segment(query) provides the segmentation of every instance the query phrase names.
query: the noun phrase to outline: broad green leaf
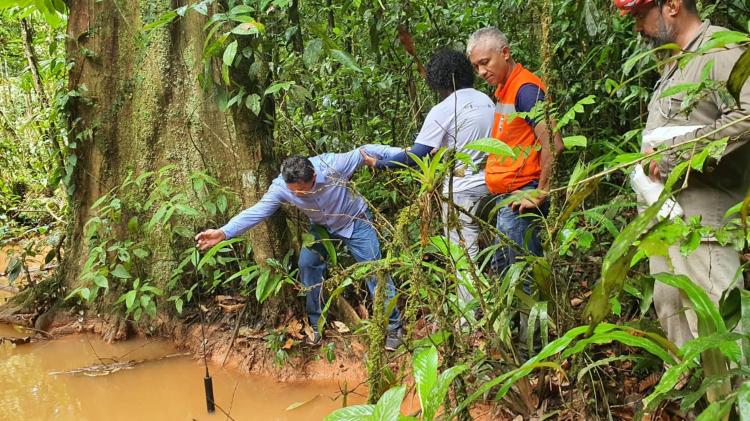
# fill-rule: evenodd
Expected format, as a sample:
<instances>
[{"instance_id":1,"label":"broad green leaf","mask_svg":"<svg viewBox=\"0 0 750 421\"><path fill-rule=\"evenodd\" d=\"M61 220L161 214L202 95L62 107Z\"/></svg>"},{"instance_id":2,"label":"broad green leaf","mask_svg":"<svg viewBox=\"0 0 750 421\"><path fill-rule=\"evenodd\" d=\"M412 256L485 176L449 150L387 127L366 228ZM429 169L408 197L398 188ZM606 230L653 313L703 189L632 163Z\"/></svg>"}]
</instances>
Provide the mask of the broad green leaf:
<instances>
[{"instance_id":1,"label":"broad green leaf","mask_svg":"<svg viewBox=\"0 0 750 421\"><path fill-rule=\"evenodd\" d=\"M602 22L601 17L598 9L592 0L585 0L583 6L583 13L585 21L585 25L588 32L589 36L593 37L597 35L598 31L598 25Z\"/></svg>"},{"instance_id":2,"label":"broad green leaf","mask_svg":"<svg viewBox=\"0 0 750 421\"><path fill-rule=\"evenodd\" d=\"M318 238L317 243L322 244L325 250L328 255L328 259L331 265L333 266L337 265L337 254L333 243L327 230L321 226L315 225L314 228Z\"/></svg>"},{"instance_id":3,"label":"broad green leaf","mask_svg":"<svg viewBox=\"0 0 750 421\"><path fill-rule=\"evenodd\" d=\"M273 289L274 285L273 281L274 278L271 273L268 269L264 269L258 278L258 284L255 289L255 298L261 303L267 299Z\"/></svg>"},{"instance_id":4,"label":"broad green leaf","mask_svg":"<svg viewBox=\"0 0 750 421\"><path fill-rule=\"evenodd\" d=\"M111 270L111 275L121 279L128 279L132 277L125 267L121 264L117 264L114 270L112 272Z\"/></svg>"},{"instance_id":5,"label":"broad green leaf","mask_svg":"<svg viewBox=\"0 0 750 421\"><path fill-rule=\"evenodd\" d=\"M217 199L217 207L220 213L222 214L226 211L227 207L227 198L226 196L222 194Z\"/></svg>"},{"instance_id":6,"label":"broad green leaf","mask_svg":"<svg viewBox=\"0 0 750 421\"><path fill-rule=\"evenodd\" d=\"M663 91L659 98L665 98L670 97L682 92L688 92L695 89L700 87L701 84L696 82L688 82L676 84Z\"/></svg>"},{"instance_id":7,"label":"broad green leaf","mask_svg":"<svg viewBox=\"0 0 750 421\"><path fill-rule=\"evenodd\" d=\"M189 228L185 226L180 225L173 228L173 232L181 237L188 239L192 239L194 236L194 232Z\"/></svg>"},{"instance_id":8,"label":"broad green leaf","mask_svg":"<svg viewBox=\"0 0 750 421\"><path fill-rule=\"evenodd\" d=\"M97 274L93 278L94 282L98 287L103 288L108 288L108 280L105 276Z\"/></svg>"},{"instance_id":9,"label":"broad green leaf","mask_svg":"<svg viewBox=\"0 0 750 421\"><path fill-rule=\"evenodd\" d=\"M254 12L254 10L252 7L245 5L238 5L231 8L228 13L229 16L236 16L244 14L250 14Z\"/></svg>"},{"instance_id":10,"label":"broad green leaf","mask_svg":"<svg viewBox=\"0 0 750 421\"><path fill-rule=\"evenodd\" d=\"M245 106L256 115L259 115L261 108L261 97L257 94L252 94L247 96L245 102Z\"/></svg>"},{"instance_id":11,"label":"broad green leaf","mask_svg":"<svg viewBox=\"0 0 750 421\"><path fill-rule=\"evenodd\" d=\"M713 141L701 149L700 153L690 158L690 163L691 168L701 171L707 158L711 157L718 160L720 158L726 147L728 142L728 138L724 138L719 140Z\"/></svg>"},{"instance_id":12,"label":"broad green leaf","mask_svg":"<svg viewBox=\"0 0 750 421\"><path fill-rule=\"evenodd\" d=\"M199 215L199 212L195 209L189 206L181 204L176 204L174 207L179 211L181 215L190 217L194 217Z\"/></svg>"},{"instance_id":13,"label":"broad green leaf","mask_svg":"<svg viewBox=\"0 0 750 421\"><path fill-rule=\"evenodd\" d=\"M698 51L699 53L706 52L713 49L720 48L724 48L731 44L737 44L750 42L750 35L745 33L736 31L726 30L712 33L710 38Z\"/></svg>"},{"instance_id":14,"label":"broad green leaf","mask_svg":"<svg viewBox=\"0 0 750 421\"><path fill-rule=\"evenodd\" d=\"M516 158L516 152L508 145L500 140L493 138L482 138L471 142L464 147L464 149L474 150L504 157Z\"/></svg>"},{"instance_id":15,"label":"broad green leaf","mask_svg":"<svg viewBox=\"0 0 750 421\"><path fill-rule=\"evenodd\" d=\"M128 224L128 231L132 234L133 234L137 233L138 225L138 216L134 216L129 219Z\"/></svg>"},{"instance_id":16,"label":"broad green leaf","mask_svg":"<svg viewBox=\"0 0 750 421\"><path fill-rule=\"evenodd\" d=\"M400 414L401 404L404 398L406 390L405 384L391 389L390 389L383 394L378 401L371 416L371 420L376 421L388 421L397 420Z\"/></svg>"},{"instance_id":17,"label":"broad green leaf","mask_svg":"<svg viewBox=\"0 0 750 421\"><path fill-rule=\"evenodd\" d=\"M739 415L741 420L750 420L750 380L745 380L741 385L738 390L737 395L737 404Z\"/></svg>"},{"instance_id":18,"label":"broad green leaf","mask_svg":"<svg viewBox=\"0 0 750 421\"><path fill-rule=\"evenodd\" d=\"M250 22L243 22L239 24L234 28L232 29L231 33L238 35L254 35L259 34L262 30L262 25L253 20Z\"/></svg>"},{"instance_id":19,"label":"broad green leaf","mask_svg":"<svg viewBox=\"0 0 750 421\"><path fill-rule=\"evenodd\" d=\"M727 81L727 89L734 98L737 104L741 104L741 94L742 90L745 85L750 74L750 47L743 52L739 59L734 65Z\"/></svg>"},{"instance_id":20,"label":"broad green leaf","mask_svg":"<svg viewBox=\"0 0 750 421\"><path fill-rule=\"evenodd\" d=\"M437 382L438 356L437 349L433 346L420 350L414 355L412 363L417 392L421 408L425 411L430 404L429 400L431 393Z\"/></svg>"},{"instance_id":21,"label":"broad green leaf","mask_svg":"<svg viewBox=\"0 0 750 421\"><path fill-rule=\"evenodd\" d=\"M727 400L717 401L710 403L708 407L695 418L695 421L710 421L723 420L732 408L734 403L734 399Z\"/></svg>"},{"instance_id":22,"label":"broad green leaf","mask_svg":"<svg viewBox=\"0 0 750 421\"><path fill-rule=\"evenodd\" d=\"M596 103L596 95L588 95L580 100L558 120L556 128L558 131L569 124L575 120L575 115L585 112L584 105L591 105Z\"/></svg>"},{"instance_id":23,"label":"broad green leaf","mask_svg":"<svg viewBox=\"0 0 750 421\"><path fill-rule=\"evenodd\" d=\"M136 298L137 292L136 290L131 290L124 295L126 307L128 310L131 309L134 303Z\"/></svg>"},{"instance_id":24,"label":"broad green leaf","mask_svg":"<svg viewBox=\"0 0 750 421\"><path fill-rule=\"evenodd\" d=\"M192 8L198 13L199 13L204 16L208 16L208 4L211 2L209 1L204 0L199 3L194 4Z\"/></svg>"},{"instance_id":25,"label":"broad green leaf","mask_svg":"<svg viewBox=\"0 0 750 421\"><path fill-rule=\"evenodd\" d=\"M697 358L703 353L712 350L726 348L736 347L736 341L742 335L731 333L721 333L708 336L702 336L687 342L683 347L680 356L682 360L679 364L670 366L666 371L652 393L643 400L644 404L647 408L651 408L656 401L664 395L672 391L682 375L687 372L697 364Z\"/></svg>"},{"instance_id":26,"label":"broad green leaf","mask_svg":"<svg viewBox=\"0 0 750 421\"><path fill-rule=\"evenodd\" d=\"M704 336L716 333L722 333L727 332L727 330L718 308L711 300L705 290L697 285L684 275L676 275L668 273L658 273L653 276L657 281L682 290L691 302L698 318L698 325L699 335Z\"/></svg>"},{"instance_id":27,"label":"broad green leaf","mask_svg":"<svg viewBox=\"0 0 750 421\"><path fill-rule=\"evenodd\" d=\"M226 66L231 67L234 61L236 55L238 44L237 40L234 40L228 45L224 51L223 58L222 57L223 62Z\"/></svg>"},{"instance_id":28,"label":"broad green leaf","mask_svg":"<svg viewBox=\"0 0 750 421\"><path fill-rule=\"evenodd\" d=\"M303 55L303 61L306 66L310 68L317 63L320 57L323 50L323 41L319 37L307 42Z\"/></svg>"},{"instance_id":29,"label":"broad green leaf","mask_svg":"<svg viewBox=\"0 0 750 421\"><path fill-rule=\"evenodd\" d=\"M468 366L460 365L446 369L446 370L441 373L427 400L427 405L422 407L423 411L423 418L429 420L434 419L439 408L443 403L450 387L450 386L455 378L466 370Z\"/></svg>"},{"instance_id":30,"label":"broad green leaf","mask_svg":"<svg viewBox=\"0 0 750 421\"><path fill-rule=\"evenodd\" d=\"M742 316L740 320L739 329L745 336L742 341L742 346L744 357L744 363L750 366L750 291L742 289L740 293L741 297L741 312Z\"/></svg>"},{"instance_id":31,"label":"broad green leaf","mask_svg":"<svg viewBox=\"0 0 750 421\"><path fill-rule=\"evenodd\" d=\"M375 406L376 405L356 405L339 409L328 415L324 419L324 421L371 421Z\"/></svg>"},{"instance_id":32,"label":"broad green leaf","mask_svg":"<svg viewBox=\"0 0 750 421\"><path fill-rule=\"evenodd\" d=\"M741 293L739 287L735 287L724 291L719 302L719 310L722 317L728 330L733 330L735 326L739 323L741 316Z\"/></svg>"},{"instance_id":33,"label":"broad green leaf","mask_svg":"<svg viewBox=\"0 0 750 421\"><path fill-rule=\"evenodd\" d=\"M568 149L576 147L587 147L587 137L580 135L576 135L572 136L563 137L563 143L565 148Z\"/></svg>"},{"instance_id":34,"label":"broad green leaf","mask_svg":"<svg viewBox=\"0 0 750 421\"><path fill-rule=\"evenodd\" d=\"M155 227L156 224L159 223L166 213L168 208L167 205L163 205L159 207L159 208L152 217L149 221L146 227L149 230Z\"/></svg>"},{"instance_id":35,"label":"broad green leaf","mask_svg":"<svg viewBox=\"0 0 750 421\"><path fill-rule=\"evenodd\" d=\"M357 65L353 57L352 57L347 53L341 50L336 49L332 49L330 52L331 56L346 67L356 72L363 72Z\"/></svg>"},{"instance_id":36,"label":"broad green leaf","mask_svg":"<svg viewBox=\"0 0 750 421\"><path fill-rule=\"evenodd\" d=\"M625 329L621 331L616 330L600 333L579 341L573 347L569 348L562 353L561 360L573 355L578 354L587 346L591 344L608 344L616 341L632 347L638 347L658 357L668 364L675 364L674 359L669 355L668 351L654 342L646 338L632 334Z\"/></svg>"},{"instance_id":37,"label":"broad green leaf","mask_svg":"<svg viewBox=\"0 0 750 421\"><path fill-rule=\"evenodd\" d=\"M454 415L459 413L473 402L498 385L510 380L522 377L537 368L545 367L560 368L555 363L542 363L541 361L564 350L574 339L584 334L589 328L589 326L579 326L568 331L561 337L551 342L545 347L535 356L530 359L520 367L505 373L481 385L478 389L462 402L458 406L453 412ZM511 381L509 387L515 382Z\"/></svg>"},{"instance_id":38,"label":"broad green leaf","mask_svg":"<svg viewBox=\"0 0 750 421\"><path fill-rule=\"evenodd\" d=\"M147 305L145 306L145 310L146 314L152 318L155 318L157 312L156 305L155 301L151 300L149 300Z\"/></svg>"},{"instance_id":39,"label":"broad green leaf","mask_svg":"<svg viewBox=\"0 0 750 421\"><path fill-rule=\"evenodd\" d=\"M219 252L223 248L243 240L238 237L236 237L229 240L225 240L220 242L212 247L209 251L205 253L198 263L196 269L199 270L210 260L212 259L215 254Z\"/></svg>"},{"instance_id":40,"label":"broad green leaf","mask_svg":"<svg viewBox=\"0 0 750 421\"><path fill-rule=\"evenodd\" d=\"M617 355L597 360L588 365L580 370L577 375L577 381L581 381L586 374L592 369L603 366L606 366L613 362L620 361L633 361L642 360L644 357L633 355Z\"/></svg>"},{"instance_id":41,"label":"broad green leaf","mask_svg":"<svg viewBox=\"0 0 750 421\"><path fill-rule=\"evenodd\" d=\"M246 267L227 278L226 283L228 283L237 278L242 277L243 280L248 279L252 279L256 277L261 270L258 265L252 265L247 267Z\"/></svg>"},{"instance_id":42,"label":"broad green leaf","mask_svg":"<svg viewBox=\"0 0 750 421\"><path fill-rule=\"evenodd\" d=\"M156 287L149 284L145 284L141 289L142 291L147 292L148 292L154 295L159 296L163 295L163 291L159 288Z\"/></svg>"},{"instance_id":43,"label":"broad green leaf","mask_svg":"<svg viewBox=\"0 0 750 421\"><path fill-rule=\"evenodd\" d=\"M285 82L279 82L274 84L265 90L264 95L268 95L273 94L280 91L281 90L288 90L291 86L295 84L295 82L293 81L289 81Z\"/></svg>"},{"instance_id":44,"label":"broad green leaf","mask_svg":"<svg viewBox=\"0 0 750 421\"><path fill-rule=\"evenodd\" d=\"M642 52L635 55L626 61L623 67L623 74L629 74L633 67L640 61L647 56L659 51L664 50L671 50L678 51L682 49L676 44L670 43L658 47L651 50Z\"/></svg>"},{"instance_id":45,"label":"broad green leaf","mask_svg":"<svg viewBox=\"0 0 750 421\"><path fill-rule=\"evenodd\" d=\"M619 296L624 284L625 278L630 267L630 263L637 250L635 243L648 229L664 202L669 196L663 193L661 198L628 224L616 238L605 256L601 270L602 275L601 280L594 289L584 311L592 327L599 323L608 315L610 308L609 298Z\"/></svg>"},{"instance_id":46,"label":"broad green leaf","mask_svg":"<svg viewBox=\"0 0 750 421\"><path fill-rule=\"evenodd\" d=\"M178 13L173 10L168 10L160 15L156 20L143 26L143 31L148 32L157 29L171 22L178 17Z\"/></svg>"}]
</instances>

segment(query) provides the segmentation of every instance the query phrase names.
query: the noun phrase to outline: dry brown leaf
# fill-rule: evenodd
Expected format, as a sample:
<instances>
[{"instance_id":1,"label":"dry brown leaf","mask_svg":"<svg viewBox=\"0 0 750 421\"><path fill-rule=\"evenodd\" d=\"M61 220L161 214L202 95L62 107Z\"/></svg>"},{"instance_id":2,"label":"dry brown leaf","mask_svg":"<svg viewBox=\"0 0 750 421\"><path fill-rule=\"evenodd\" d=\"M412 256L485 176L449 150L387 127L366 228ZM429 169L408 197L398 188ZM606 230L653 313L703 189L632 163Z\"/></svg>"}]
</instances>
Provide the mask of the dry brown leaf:
<instances>
[{"instance_id":1,"label":"dry brown leaf","mask_svg":"<svg viewBox=\"0 0 750 421\"><path fill-rule=\"evenodd\" d=\"M223 309L225 313L233 313L238 312L243 308L245 304L225 304L219 303L218 305Z\"/></svg>"},{"instance_id":2,"label":"dry brown leaf","mask_svg":"<svg viewBox=\"0 0 750 421\"><path fill-rule=\"evenodd\" d=\"M294 340L290 338L289 338L282 347L282 349L287 350L291 349L292 348L294 344Z\"/></svg>"},{"instance_id":3,"label":"dry brown leaf","mask_svg":"<svg viewBox=\"0 0 750 421\"><path fill-rule=\"evenodd\" d=\"M659 382L660 378L659 374L655 373L652 373L644 379L639 383L639 392L642 393L646 390L650 388Z\"/></svg>"},{"instance_id":4,"label":"dry brown leaf","mask_svg":"<svg viewBox=\"0 0 750 421\"><path fill-rule=\"evenodd\" d=\"M355 310L359 317L364 320L369 318L369 313L365 305L361 303L360 303L356 306Z\"/></svg>"},{"instance_id":5,"label":"dry brown leaf","mask_svg":"<svg viewBox=\"0 0 750 421\"><path fill-rule=\"evenodd\" d=\"M238 331L238 336L246 337L248 338L255 339L259 339L265 337L265 333L261 331L257 331L252 329L251 328L246 326L242 326Z\"/></svg>"},{"instance_id":6,"label":"dry brown leaf","mask_svg":"<svg viewBox=\"0 0 750 421\"><path fill-rule=\"evenodd\" d=\"M291 319L287 325L286 329L287 333L296 339L303 339L304 337L300 332L302 331L303 327L301 322L296 319Z\"/></svg>"},{"instance_id":7,"label":"dry brown leaf","mask_svg":"<svg viewBox=\"0 0 750 421\"><path fill-rule=\"evenodd\" d=\"M624 392L627 396L628 395L634 392L636 388L636 380L632 378L625 378L623 381L623 394ZM639 385L639 389L642 393L642 389L641 391Z\"/></svg>"},{"instance_id":8,"label":"dry brown leaf","mask_svg":"<svg viewBox=\"0 0 750 421\"><path fill-rule=\"evenodd\" d=\"M304 333L311 342L314 338L314 331L312 327L309 324L305 323L304 329Z\"/></svg>"},{"instance_id":9,"label":"dry brown leaf","mask_svg":"<svg viewBox=\"0 0 750 421\"><path fill-rule=\"evenodd\" d=\"M343 334L344 333L349 333L350 329L343 322L339 321L333 321L332 323L338 332Z\"/></svg>"}]
</instances>

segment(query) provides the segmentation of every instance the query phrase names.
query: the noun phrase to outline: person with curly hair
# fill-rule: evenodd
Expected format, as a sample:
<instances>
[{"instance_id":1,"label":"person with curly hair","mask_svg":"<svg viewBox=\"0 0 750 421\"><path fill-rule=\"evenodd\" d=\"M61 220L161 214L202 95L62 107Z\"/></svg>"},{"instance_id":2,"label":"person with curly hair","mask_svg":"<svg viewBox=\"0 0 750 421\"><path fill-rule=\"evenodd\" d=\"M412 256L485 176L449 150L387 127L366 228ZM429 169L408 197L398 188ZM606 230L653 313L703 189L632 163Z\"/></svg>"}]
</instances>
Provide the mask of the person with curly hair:
<instances>
[{"instance_id":1,"label":"person with curly hair","mask_svg":"<svg viewBox=\"0 0 750 421\"><path fill-rule=\"evenodd\" d=\"M435 53L426 65L426 81L429 87L439 95L440 102L430 110L411 148L387 160L374 158L362 152L366 164L372 168L383 169L415 164L409 153L421 158L442 147L466 154L471 158L471 165L457 160L450 187L451 177L446 177L442 192L447 197L452 186L452 196L443 206L443 218L446 222L448 240L455 245L463 238L468 257L473 260L479 252L478 240L480 231L479 225L471 215L478 215L483 198L489 195L483 170L486 153L464 148L470 142L490 136L494 118L494 104L488 96L473 88L475 76L470 61L463 53L445 48ZM463 306L472 300L470 277L459 274L458 296ZM459 228L454 230L447 221L450 201L467 212L458 212Z\"/></svg>"}]
</instances>

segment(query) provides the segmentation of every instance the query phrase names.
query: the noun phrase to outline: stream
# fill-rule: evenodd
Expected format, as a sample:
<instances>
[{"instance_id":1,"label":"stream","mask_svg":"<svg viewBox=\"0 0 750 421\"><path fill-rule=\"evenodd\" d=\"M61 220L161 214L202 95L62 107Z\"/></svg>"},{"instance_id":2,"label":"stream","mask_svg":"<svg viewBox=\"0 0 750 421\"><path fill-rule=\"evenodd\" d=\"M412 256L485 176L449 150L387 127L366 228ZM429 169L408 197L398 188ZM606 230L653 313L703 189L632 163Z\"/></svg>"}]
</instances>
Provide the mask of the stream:
<instances>
[{"instance_id":1,"label":"stream","mask_svg":"<svg viewBox=\"0 0 750 421\"><path fill-rule=\"evenodd\" d=\"M0 344L0 420L227 420L318 420L342 405L336 384L315 382L283 383L269 378L244 374L209 365L213 379L215 402L230 414L230 419L217 408L215 415L207 414L203 385L204 369L202 363L187 356L161 358L179 352L170 342L140 338L112 344L108 344L95 335L72 335L52 340L16 345L6 342ZM131 360L147 360L130 368L107 375L93 377L65 374L52 375L51 372L71 370L102 363L125 362ZM30 335L12 326L0 324L0 337L22 337ZM349 404L363 402L363 397L350 396Z\"/></svg>"}]
</instances>

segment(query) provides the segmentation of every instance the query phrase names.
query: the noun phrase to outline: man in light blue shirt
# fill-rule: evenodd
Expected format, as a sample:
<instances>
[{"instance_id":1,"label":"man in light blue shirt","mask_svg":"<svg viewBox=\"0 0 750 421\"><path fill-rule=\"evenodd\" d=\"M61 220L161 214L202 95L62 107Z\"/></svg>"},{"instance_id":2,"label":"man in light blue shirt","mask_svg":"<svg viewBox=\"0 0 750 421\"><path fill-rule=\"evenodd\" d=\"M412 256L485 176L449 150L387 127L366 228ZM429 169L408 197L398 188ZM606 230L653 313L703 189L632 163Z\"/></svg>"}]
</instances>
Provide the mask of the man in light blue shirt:
<instances>
[{"instance_id":1,"label":"man in light blue shirt","mask_svg":"<svg viewBox=\"0 0 750 421\"><path fill-rule=\"evenodd\" d=\"M198 234L195 239L199 248L204 250L224 240L240 235L269 217L284 203L294 205L310 218L312 235L320 240L316 227L321 227L327 231L332 239L339 240L345 244L354 258L359 262L373 261L381 258L380 244L375 230L372 226L370 211L363 198L350 190L349 181L355 171L365 163L359 149L345 153L328 153L309 158L293 156L284 160L281 173L272 183L267 192L258 203L238 214L220 229L209 229ZM321 339L317 329L321 311L321 287L324 273L327 267L327 252L319 241L311 247L303 247L300 252L299 265L301 282L309 289L306 298L306 307L310 323L315 331L313 344L318 345ZM386 345L386 349L395 349L400 345L401 325L399 311L395 307L390 315ZM366 145L361 148L369 155L377 156L381 159L389 159L403 150L383 145ZM387 283L386 303L393 299L395 291L392 281L388 276ZM369 291L373 294L376 283L374 276L367 279Z\"/></svg>"}]
</instances>

